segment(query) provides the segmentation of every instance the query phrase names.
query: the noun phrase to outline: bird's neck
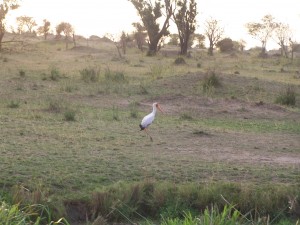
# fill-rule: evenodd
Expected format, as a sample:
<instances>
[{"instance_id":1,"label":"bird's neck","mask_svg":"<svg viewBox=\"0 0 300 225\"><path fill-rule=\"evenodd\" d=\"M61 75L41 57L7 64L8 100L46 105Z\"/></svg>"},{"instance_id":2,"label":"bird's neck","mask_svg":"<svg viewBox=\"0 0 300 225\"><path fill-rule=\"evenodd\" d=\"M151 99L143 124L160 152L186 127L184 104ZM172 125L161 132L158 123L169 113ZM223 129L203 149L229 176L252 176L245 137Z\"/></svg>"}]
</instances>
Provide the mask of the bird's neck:
<instances>
[{"instance_id":1,"label":"bird's neck","mask_svg":"<svg viewBox=\"0 0 300 225\"><path fill-rule=\"evenodd\" d=\"M155 115L157 110L155 105L153 108L152 114L154 114Z\"/></svg>"}]
</instances>

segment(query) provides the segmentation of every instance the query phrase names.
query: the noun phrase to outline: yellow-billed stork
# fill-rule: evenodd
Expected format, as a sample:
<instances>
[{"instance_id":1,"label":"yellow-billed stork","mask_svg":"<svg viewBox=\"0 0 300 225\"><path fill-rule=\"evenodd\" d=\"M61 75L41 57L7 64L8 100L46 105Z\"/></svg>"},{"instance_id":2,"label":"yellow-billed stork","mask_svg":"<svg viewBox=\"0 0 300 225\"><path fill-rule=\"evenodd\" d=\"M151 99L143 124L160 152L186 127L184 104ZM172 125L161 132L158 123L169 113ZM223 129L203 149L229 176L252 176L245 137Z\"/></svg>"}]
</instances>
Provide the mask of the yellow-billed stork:
<instances>
[{"instance_id":1,"label":"yellow-billed stork","mask_svg":"<svg viewBox=\"0 0 300 225\"><path fill-rule=\"evenodd\" d=\"M144 130L149 136L151 141L153 141L153 140L151 136L147 131L147 129L152 123L154 121L157 109L161 111L163 114L163 110L161 109L159 104L155 102L154 104L153 102L153 109L151 113L145 116L142 120L141 124L139 125L141 129L141 131Z\"/></svg>"}]
</instances>

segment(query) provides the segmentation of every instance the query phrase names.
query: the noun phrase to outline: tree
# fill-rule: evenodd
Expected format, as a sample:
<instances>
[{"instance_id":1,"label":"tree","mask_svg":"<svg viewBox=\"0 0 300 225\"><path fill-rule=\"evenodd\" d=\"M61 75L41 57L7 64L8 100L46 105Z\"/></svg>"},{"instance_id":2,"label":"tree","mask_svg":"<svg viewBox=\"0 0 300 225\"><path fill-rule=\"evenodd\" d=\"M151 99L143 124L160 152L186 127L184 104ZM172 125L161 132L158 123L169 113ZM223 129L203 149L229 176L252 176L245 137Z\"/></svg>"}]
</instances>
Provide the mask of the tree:
<instances>
[{"instance_id":1,"label":"tree","mask_svg":"<svg viewBox=\"0 0 300 225\"><path fill-rule=\"evenodd\" d=\"M60 37L62 32L63 34L64 32L66 47L67 50L68 48L68 44L69 38L72 34L74 38L74 31L74 30L71 24L66 22L61 22L60 24L56 26L56 32L58 37ZM75 41L73 37L73 42L75 42Z\"/></svg>"},{"instance_id":2,"label":"tree","mask_svg":"<svg viewBox=\"0 0 300 225\"><path fill-rule=\"evenodd\" d=\"M205 48L205 35L201 34L194 34L194 38L196 39L198 49L199 48Z\"/></svg>"},{"instance_id":3,"label":"tree","mask_svg":"<svg viewBox=\"0 0 300 225\"><path fill-rule=\"evenodd\" d=\"M288 51L289 39L291 38L292 34L291 30L290 29L288 24L278 23L275 29L275 41L277 42L281 49L281 56L285 55L286 58L288 58Z\"/></svg>"},{"instance_id":4,"label":"tree","mask_svg":"<svg viewBox=\"0 0 300 225\"><path fill-rule=\"evenodd\" d=\"M179 38L180 44L180 49L181 47L180 54L183 55L187 55L187 51L189 46L190 37L194 34L196 27L197 4L194 0L193 0L178 0L176 6L177 4L177 8L176 13L173 14L174 21L177 27L178 31Z\"/></svg>"},{"instance_id":5,"label":"tree","mask_svg":"<svg viewBox=\"0 0 300 225\"><path fill-rule=\"evenodd\" d=\"M262 46L262 50L261 54L263 57L266 53L266 48L267 42L272 35L273 32L277 25L274 21L274 18L270 15L266 15L262 18L261 23L254 22L248 23L246 25L247 30L248 28L248 33L252 36L260 41Z\"/></svg>"},{"instance_id":6,"label":"tree","mask_svg":"<svg viewBox=\"0 0 300 225\"><path fill-rule=\"evenodd\" d=\"M138 50L139 48L142 52L143 51L143 47L146 42L146 39L147 35L145 27L139 23L133 23L132 25L134 26L136 30L133 35L135 40L137 44Z\"/></svg>"},{"instance_id":7,"label":"tree","mask_svg":"<svg viewBox=\"0 0 300 225\"><path fill-rule=\"evenodd\" d=\"M14 10L18 8L19 7L18 0L3 0L1 4L0 5L0 52L2 49L2 41L6 31L5 23L5 19L7 14L10 10Z\"/></svg>"},{"instance_id":8,"label":"tree","mask_svg":"<svg viewBox=\"0 0 300 225\"><path fill-rule=\"evenodd\" d=\"M21 16L16 18L18 26L18 30L21 34L22 33L26 30L24 30L24 26L26 27L28 32L31 33L33 32L33 29L36 25L37 27L37 24L33 18L28 16Z\"/></svg>"},{"instance_id":9,"label":"tree","mask_svg":"<svg viewBox=\"0 0 300 225\"><path fill-rule=\"evenodd\" d=\"M227 38L225 38L221 40L216 43L216 47L218 47L219 48L221 52L229 52L234 50L234 44L232 40L233 39Z\"/></svg>"},{"instance_id":10,"label":"tree","mask_svg":"<svg viewBox=\"0 0 300 225\"><path fill-rule=\"evenodd\" d=\"M224 29L219 25L219 21L216 20L212 18L206 20L205 25L205 31L204 31L207 38L208 38L209 42L208 54L212 56L213 54L213 50L217 42L221 39L224 32Z\"/></svg>"},{"instance_id":11,"label":"tree","mask_svg":"<svg viewBox=\"0 0 300 225\"><path fill-rule=\"evenodd\" d=\"M50 30L50 27L51 23L45 19L43 21L43 25L39 27L38 28L37 32L39 33L37 34L43 35L45 40L46 40Z\"/></svg>"},{"instance_id":12,"label":"tree","mask_svg":"<svg viewBox=\"0 0 300 225\"><path fill-rule=\"evenodd\" d=\"M156 54L160 47L160 44L163 37L169 34L168 30L169 26L169 20L173 13L172 6L170 2L172 0L164 0L164 4L161 3L161 0L155 0L153 5L151 0L128 0L133 4L137 11L147 32L148 36L148 55L150 56ZM161 27L158 21L162 19L163 14L163 10L165 10L165 16L163 24Z\"/></svg>"}]
</instances>

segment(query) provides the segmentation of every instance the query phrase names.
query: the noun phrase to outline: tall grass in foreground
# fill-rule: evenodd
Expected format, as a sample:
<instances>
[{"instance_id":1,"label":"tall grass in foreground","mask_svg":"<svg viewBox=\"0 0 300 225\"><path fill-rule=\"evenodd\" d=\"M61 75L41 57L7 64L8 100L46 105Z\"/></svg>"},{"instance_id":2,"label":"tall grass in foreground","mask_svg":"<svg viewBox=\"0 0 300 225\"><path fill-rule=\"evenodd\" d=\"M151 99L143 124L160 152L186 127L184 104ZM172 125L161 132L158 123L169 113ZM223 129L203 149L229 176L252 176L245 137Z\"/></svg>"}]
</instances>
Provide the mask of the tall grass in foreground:
<instances>
[{"instance_id":1,"label":"tall grass in foreground","mask_svg":"<svg viewBox=\"0 0 300 225\"><path fill-rule=\"evenodd\" d=\"M52 221L51 218L51 214L48 208L42 205L38 204L28 205L23 207L18 204L10 205L3 201L1 202L0 203L0 224L3 225L26 225L30 224L39 225L43 224L44 225L52 225L56 224L65 225L69 225L69 224L66 219L62 218L56 221Z\"/></svg>"}]
</instances>

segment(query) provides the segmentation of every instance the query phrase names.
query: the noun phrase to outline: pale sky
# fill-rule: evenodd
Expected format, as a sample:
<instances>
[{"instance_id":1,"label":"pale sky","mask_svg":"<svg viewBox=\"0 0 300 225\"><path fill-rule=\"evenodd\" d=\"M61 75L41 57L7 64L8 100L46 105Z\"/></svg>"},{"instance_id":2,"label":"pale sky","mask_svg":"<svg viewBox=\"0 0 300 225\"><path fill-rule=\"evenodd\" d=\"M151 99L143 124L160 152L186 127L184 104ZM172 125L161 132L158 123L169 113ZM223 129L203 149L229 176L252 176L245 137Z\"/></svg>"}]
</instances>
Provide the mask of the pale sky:
<instances>
[{"instance_id":1,"label":"pale sky","mask_svg":"<svg viewBox=\"0 0 300 225\"><path fill-rule=\"evenodd\" d=\"M37 23L41 26L43 18L50 21L53 29L61 22L68 22L75 28L76 34L82 35L86 37L93 35L103 36L107 33L115 35L119 35L123 30L129 32L133 30L131 23L139 21L139 18L133 5L127 0L86 0L82 1L72 0L21 0L21 7L8 15L7 22L10 26L14 22L16 17L26 15L34 18ZM279 22L288 23L293 31L295 40L300 42L300 0L286 0L282 1L276 0L196 0L198 7L198 28L197 33L203 33L203 24L205 20L211 17L220 21L221 26L225 29L225 37L229 37L237 41L243 38L248 44L260 46L260 42L252 38L246 31L245 24L249 22L259 22L264 15L271 14ZM277 48L270 39L269 48L273 46ZM171 31L176 32L174 25Z\"/></svg>"}]
</instances>

